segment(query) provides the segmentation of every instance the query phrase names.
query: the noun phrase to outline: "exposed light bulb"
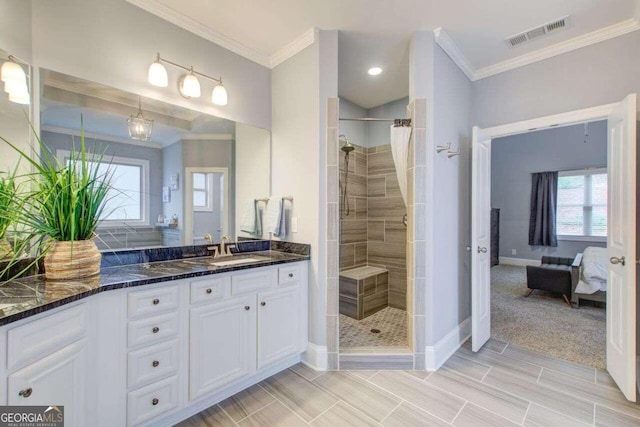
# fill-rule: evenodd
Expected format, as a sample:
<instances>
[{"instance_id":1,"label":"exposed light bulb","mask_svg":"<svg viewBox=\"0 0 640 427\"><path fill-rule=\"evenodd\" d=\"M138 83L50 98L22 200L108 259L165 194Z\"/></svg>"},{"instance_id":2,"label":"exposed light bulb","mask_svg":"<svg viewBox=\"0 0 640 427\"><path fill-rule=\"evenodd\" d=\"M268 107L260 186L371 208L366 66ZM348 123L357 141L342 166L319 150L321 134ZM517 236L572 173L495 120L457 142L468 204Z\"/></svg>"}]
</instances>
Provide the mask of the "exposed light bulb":
<instances>
[{"instance_id":1,"label":"exposed light bulb","mask_svg":"<svg viewBox=\"0 0 640 427\"><path fill-rule=\"evenodd\" d=\"M201 96L200 84L196 76L192 72L184 76L180 84L180 90L182 95L186 97L193 98L197 98Z\"/></svg>"},{"instance_id":2,"label":"exposed light bulb","mask_svg":"<svg viewBox=\"0 0 640 427\"><path fill-rule=\"evenodd\" d=\"M382 73L382 68L378 67L373 67L368 70L368 74L374 76L378 75Z\"/></svg>"},{"instance_id":3,"label":"exposed light bulb","mask_svg":"<svg viewBox=\"0 0 640 427\"><path fill-rule=\"evenodd\" d=\"M162 87L168 87L168 76L167 71L163 64L160 61L159 54L158 59L150 65L148 72L148 79L149 83L155 86Z\"/></svg>"},{"instance_id":4,"label":"exposed light bulb","mask_svg":"<svg viewBox=\"0 0 640 427\"><path fill-rule=\"evenodd\" d=\"M228 101L228 95L226 90L224 86L223 86L221 82L220 84L216 85L213 90L212 93L212 102L217 105L221 105L222 106L227 105Z\"/></svg>"}]
</instances>

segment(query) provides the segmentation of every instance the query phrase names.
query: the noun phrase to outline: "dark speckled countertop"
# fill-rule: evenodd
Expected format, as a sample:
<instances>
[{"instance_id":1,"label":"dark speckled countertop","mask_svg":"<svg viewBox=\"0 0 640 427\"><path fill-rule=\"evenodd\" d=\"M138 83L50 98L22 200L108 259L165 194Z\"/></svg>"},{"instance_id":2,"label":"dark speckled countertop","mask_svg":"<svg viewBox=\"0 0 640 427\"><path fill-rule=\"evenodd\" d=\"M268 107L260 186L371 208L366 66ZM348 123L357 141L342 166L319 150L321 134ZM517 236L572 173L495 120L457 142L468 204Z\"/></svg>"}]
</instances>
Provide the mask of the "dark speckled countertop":
<instances>
[{"instance_id":1,"label":"dark speckled countertop","mask_svg":"<svg viewBox=\"0 0 640 427\"><path fill-rule=\"evenodd\" d=\"M209 275L306 260L310 259L308 245L292 245L296 250L281 245L275 249L272 244L269 250L236 253L233 257L216 259L216 262L232 259L241 259L250 257L263 258L261 261L227 266L212 266L213 258L209 256L193 257L152 262L135 263L108 267L103 266L100 275L92 278L75 281L54 282L46 281L43 275L35 275L0 283L0 326L73 302L104 291Z\"/></svg>"}]
</instances>

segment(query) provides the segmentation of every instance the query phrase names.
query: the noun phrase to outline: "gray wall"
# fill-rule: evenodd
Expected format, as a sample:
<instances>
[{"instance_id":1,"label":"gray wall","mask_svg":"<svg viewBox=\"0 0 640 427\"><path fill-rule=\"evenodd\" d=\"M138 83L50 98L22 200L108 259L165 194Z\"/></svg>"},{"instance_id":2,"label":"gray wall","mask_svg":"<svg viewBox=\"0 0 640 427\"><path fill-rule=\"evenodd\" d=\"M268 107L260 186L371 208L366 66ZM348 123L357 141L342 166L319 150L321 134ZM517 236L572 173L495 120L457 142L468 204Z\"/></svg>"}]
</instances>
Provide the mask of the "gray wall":
<instances>
[{"instance_id":1,"label":"gray wall","mask_svg":"<svg viewBox=\"0 0 640 427\"><path fill-rule=\"evenodd\" d=\"M162 212L162 167L163 157L160 149L153 148L130 144L87 138L85 144L88 151L104 154L106 160L113 156L148 160L150 165L149 169L150 189L150 205L149 220L151 225L156 222L158 214ZM80 138L65 134L43 131L42 136L43 142L54 152L59 149L70 151L75 140L75 150L79 149Z\"/></svg>"},{"instance_id":2,"label":"gray wall","mask_svg":"<svg viewBox=\"0 0 640 427\"><path fill-rule=\"evenodd\" d=\"M271 125L271 74L270 70L149 13L123 0L56 0L56 1L32 1L33 55L34 64L50 69L192 109L228 119L268 129ZM213 105L207 95L197 99L186 99L180 96L176 88L176 82L180 72L168 66L170 81L169 88L156 88L147 82L147 71L157 52L174 61L214 76L222 76L229 95L229 105L221 107ZM213 88L212 84L201 81L205 94ZM14 5L8 15L13 16ZM23 1L10 1L17 5ZM5 33L5 28L0 28L0 33Z\"/></svg>"},{"instance_id":3,"label":"gray wall","mask_svg":"<svg viewBox=\"0 0 640 427\"><path fill-rule=\"evenodd\" d=\"M463 321L470 316L470 257L465 248L470 242L470 128L471 82L439 46L434 46L434 123L427 122L427 127L434 126L434 140L437 145L452 143L452 148L461 150L460 156L448 158L445 152L437 154L434 148L427 148L427 156L435 156L433 168L431 172L437 183L434 191L433 235L435 246L433 256L434 281L433 330L433 339L436 343Z\"/></svg>"},{"instance_id":4,"label":"gray wall","mask_svg":"<svg viewBox=\"0 0 640 427\"><path fill-rule=\"evenodd\" d=\"M178 229L181 230L184 224L183 212L184 190L184 185L185 181L183 163L183 142L179 141L171 145L162 149L162 186L171 186L171 174L178 174L179 180L179 185L178 190L171 190L171 202L162 204L164 217L171 218L174 214L178 216ZM185 236L181 231L181 244Z\"/></svg>"},{"instance_id":5,"label":"gray wall","mask_svg":"<svg viewBox=\"0 0 640 427\"><path fill-rule=\"evenodd\" d=\"M31 1L0 0L0 49L7 51L7 53L14 55L26 61L30 61L32 52L31 49Z\"/></svg>"},{"instance_id":6,"label":"gray wall","mask_svg":"<svg viewBox=\"0 0 640 427\"><path fill-rule=\"evenodd\" d=\"M365 122L351 121L343 121L339 121L339 134L343 134L347 136L351 143L364 147L369 147L368 136L368 124ZM339 103L340 118L360 118L367 117L367 110L343 98L340 98Z\"/></svg>"},{"instance_id":7,"label":"gray wall","mask_svg":"<svg viewBox=\"0 0 640 427\"><path fill-rule=\"evenodd\" d=\"M407 106L409 102L408 96L401 99L390 102L383 105L371 108L367 112L367 117L378 118L389 118L393 119L400 118L407 118ZM368 147L375 147L390 144L390 127L394 124L391 122L371 122L367 124L368 138Z\"/></svg>"},{"instance_id":8,"label":"gray wall","mask_svg":"<svg viewBox=\"0 0 640 427\"><path fill-rule=\"evenodd\" d=\"M531 173L546 171L562 171L583 169L589 167L607 167L607 124L605 120L588 124L588 143L584 143L584 124L525 133L493 140L491 150L491 208L500 208L500 257L506 257L538 260L544 255L572 257L588 246L597 246L606 247L606 243L559 240L558 247L528 246L528 240L531 181ZM516 250L517 254L512 256L512 249Z\"/></svg>"},{"instance_id":9,"label":"gray wall","mask_svg":"<svg viewBox=\"0 0 640 427\"><path fill-rule=\"evenodd\" d=\"M472 124L482 127L487 127L621 101L626 95L635 92L640 93L640 30L631 33L520 68L474 82L473 89Z\"/></svg>"}]
</instances>

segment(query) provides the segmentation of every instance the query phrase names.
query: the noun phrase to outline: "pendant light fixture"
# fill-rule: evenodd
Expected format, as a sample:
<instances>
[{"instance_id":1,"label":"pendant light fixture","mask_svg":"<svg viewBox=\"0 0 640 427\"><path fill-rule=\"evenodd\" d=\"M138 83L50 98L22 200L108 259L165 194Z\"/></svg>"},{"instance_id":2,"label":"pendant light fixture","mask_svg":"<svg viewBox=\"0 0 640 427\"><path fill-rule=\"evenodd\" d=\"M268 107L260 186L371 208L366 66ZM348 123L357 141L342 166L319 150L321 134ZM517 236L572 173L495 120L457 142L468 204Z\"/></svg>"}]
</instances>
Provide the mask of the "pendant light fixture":
<instances>
[{"instance_id":1,"label":"pendant light fixture","mask_svg":"<svg viewBox=\"0 0 640 427\"><path fill-rule=\"evenodd\" d=\"M192 66L189 68L161 57L159 52L156 57L156 61L150 65L148 75L148 81L153 85L160 87L168 87L168 78L166 69L163 64L168 64L188 72L180 78L178 84L178 88L181 95L187 98L197 98L201 96L201 90L200 83L197 77L202 77L217 83L213 89L211 97L211 103L223 106L228 104L228 95L226 89L222 83L222 78L216 78L194 70Z\"/></svg>"},{"instance_id":2,"label":"pendant light fixture","mask_svg":"<svg viewBox=\"0 0 640 427\"><path fill-rule=\"evenodd\" d=\"M143 141L148 141L150 138L152 132L154 121L144 118L141 107L141 99L139 96L139 107L137 116L131 115L129 119L127 120L129 135L131 139Z\"/></svg>"},{"instance_id":3,"label":"pendant light fixture","mask_svg":"<svg viewBox=\"0 0 640 427\"><path fill-rule=\"evenodd\" d=\"M0 79L4 84L4 90L9 96L9 100L16 103L28 105L30 103L30 99L26 75L21 65L19 64L14 56L10 55L9 54L8 61L4 63L0 69Z\"/></svg>"}]
</instances>

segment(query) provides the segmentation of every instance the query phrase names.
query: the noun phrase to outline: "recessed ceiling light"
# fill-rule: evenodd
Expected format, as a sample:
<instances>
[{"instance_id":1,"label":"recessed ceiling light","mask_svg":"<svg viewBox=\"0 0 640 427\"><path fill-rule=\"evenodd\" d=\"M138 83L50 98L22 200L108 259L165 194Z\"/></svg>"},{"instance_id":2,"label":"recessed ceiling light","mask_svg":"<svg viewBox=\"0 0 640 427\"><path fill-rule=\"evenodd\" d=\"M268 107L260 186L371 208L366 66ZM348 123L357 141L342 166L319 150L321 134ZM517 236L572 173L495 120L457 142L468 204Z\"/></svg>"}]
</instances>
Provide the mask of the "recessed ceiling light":
<instances>
[{"instance_id":1,"label":"recessed ceiling light","mask_svg":"<svg viewBox=\"0 0 640 427\"><path fill-rule=\"evenodd\" d=\"M382 73L382 69L379 67L373 67L368 70L368 74L374 76L378 75Z\"/></svg>"}]
</instances>

